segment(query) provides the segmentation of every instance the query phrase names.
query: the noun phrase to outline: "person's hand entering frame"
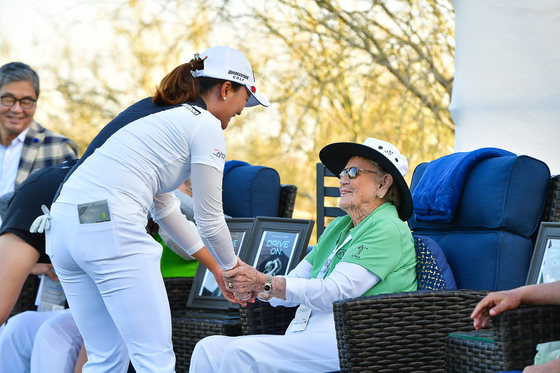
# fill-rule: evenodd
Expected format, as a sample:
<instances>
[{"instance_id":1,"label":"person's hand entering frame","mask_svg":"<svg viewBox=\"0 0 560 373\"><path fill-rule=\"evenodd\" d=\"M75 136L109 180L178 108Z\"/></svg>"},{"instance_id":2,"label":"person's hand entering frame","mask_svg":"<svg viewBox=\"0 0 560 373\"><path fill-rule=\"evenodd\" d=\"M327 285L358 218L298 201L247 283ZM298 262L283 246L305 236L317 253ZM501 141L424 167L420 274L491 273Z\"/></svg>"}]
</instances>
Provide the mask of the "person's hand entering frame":
<instances>
[{"instance_id":1,"label":"person's hand entering frame","mask_svg":"<svg viewBox=\"0 0 560 373\"><path fill-rule=\"evenodd\" d=\"M42 275L44 274L48 276L51 280L55 281L59 281L57 276L53 269L53 265L52 264L40 263L36 263L31 270L30 273L36 275Z\"/></svg>"},{"instance_id":2,"label":"person's hand entering frame","mask_svg":"<svg viewBox=\"0 0 560 373\"><path fill-rule=\"evenodd\" d=\"M490 293L481 301L477 305L470 317L474 320L474 326L477 330L487 326L491 316L495 316L504 311L517 308L521 303L521 293L518 289L503 291Z\"/></svg>"}]
</instances>

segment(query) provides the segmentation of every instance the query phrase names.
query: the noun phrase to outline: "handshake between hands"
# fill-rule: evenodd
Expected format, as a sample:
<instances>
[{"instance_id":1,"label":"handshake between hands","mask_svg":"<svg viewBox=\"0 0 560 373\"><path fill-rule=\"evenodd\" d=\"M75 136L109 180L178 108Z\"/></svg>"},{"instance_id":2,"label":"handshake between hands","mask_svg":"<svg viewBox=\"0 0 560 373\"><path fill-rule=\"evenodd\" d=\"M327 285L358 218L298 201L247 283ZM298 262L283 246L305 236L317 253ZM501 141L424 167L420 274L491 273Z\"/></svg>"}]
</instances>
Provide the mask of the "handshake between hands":
<instances>
[{"instance_id":1,"label":"handshake between hands","mask_svg":"<svg viewBox=\"0 0 560 373\"><path fill-rule=\"evenodd\" d=\"M256 297L263 287L263 283L261 283L263 274L258 271L252 266L248 265L238 258L238 264L232 269L222 272L222 279L216 279L226 299L234 303L239 303L246 306L248 302L254 303Z\"/></svg>"}]
</instances>

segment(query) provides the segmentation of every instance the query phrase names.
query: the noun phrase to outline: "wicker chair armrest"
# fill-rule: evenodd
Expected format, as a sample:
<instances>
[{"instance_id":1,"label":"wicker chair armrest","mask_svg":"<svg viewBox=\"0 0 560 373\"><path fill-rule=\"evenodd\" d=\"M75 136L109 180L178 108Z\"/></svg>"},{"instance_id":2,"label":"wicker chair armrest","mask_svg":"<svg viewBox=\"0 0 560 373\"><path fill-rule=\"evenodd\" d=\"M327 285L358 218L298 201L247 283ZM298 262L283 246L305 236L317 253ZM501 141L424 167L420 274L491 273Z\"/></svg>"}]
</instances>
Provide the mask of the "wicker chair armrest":
<instances>
[{"instance_id":1,"label":"wicker chair armrest","mask_svg":"<svg viewBox=\"0 0 560 373\"><path fill-rule=\"evenodd\" d=\"M551 179L549 190L541 221L552 222L560 222L560 175L554 175Z\"/></svg>"},{"instance_id":2,"label":"wicker chair armrest","mask_svg":"<svg viewBox=\"0 0 560 373\"><path fill-rule=\"evenodd\" d=\"M166 290L171 311L185 310L187 302L193 282L193 277L169 277L164 279L164 283Z\"/></svg>"},{"instance_id":3,"label":"wicker chair armrest","mask_svg":"<svg viewBox=\"0 0 560 373\"><path fill-rule=\"evenodd\" d=\"M295 315L297 307L285 307L281 306L273 307L267 302L263 302L257 299L254 303L249 303L245 306L240 305L239 309L241 322L242 334L245 335L266 334L283 335Z\"/></svg>"},{"instance_id":4,"label":"wicker chair armrest","mask_svg":"<svg viewBox=\"0 0 560 373\"><path fill-rule=\"evenodd\" d=\"M488 292L473 290L437 290L433 291L416 291L355 298L337 301L333 303L334 316L337 335L341 372L361 371L372 372L397 372L401 371L428 372L444 372L445 364L445 339L450 332L474 330L470 315L475 306Z\"/></svg>"},{"instance_id":5,"label":"wicker chair armrest","mask_svg":"<svg viewBox=\"0 0 560 373\"><path fill-rule=\"evenodd\" d=\"M560 306L523 306L513 310L506 311L495 317L493 321L494 328L495 359L498 369L504 371L522 369L529 365L533 365L537 344L547 342L560 340L560 320L557 315L560 314Z\"/></svg>"}]
</instances>

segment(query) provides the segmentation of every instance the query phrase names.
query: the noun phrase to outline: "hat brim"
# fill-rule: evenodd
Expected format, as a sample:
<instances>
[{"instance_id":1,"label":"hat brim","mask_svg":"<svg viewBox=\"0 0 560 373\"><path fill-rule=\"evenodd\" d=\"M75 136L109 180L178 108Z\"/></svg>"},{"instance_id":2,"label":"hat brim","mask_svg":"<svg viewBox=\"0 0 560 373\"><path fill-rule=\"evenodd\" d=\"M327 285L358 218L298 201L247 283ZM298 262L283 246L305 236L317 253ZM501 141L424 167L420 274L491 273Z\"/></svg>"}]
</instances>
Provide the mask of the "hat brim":
<instances>
[{"instance_id":1,"label":"hat brim","mask_svg":"<svg viewBox=\"0 0 560 373\"><path fill-rule=\"evenodd\" d=\"M260 105L266 107L270 106L270 103L261 93L257 91L253 93L250 89L252 88L245 85L250 95L249 99L246 104L245 107L252 107Z\"/></svg>"},{"instance_id":2,"label":"hat brim","mask_svg":"<svg viewBox=\"0 0 560 373\"><path fill-rule=\"evenodd\" d=\"M413 202L409 187L399 171L390 160L386 158L383 154L368 146L356 143L351 143L344 142L330 144L324 147L319 154L320 159L327 169L337 176L346 166L348 160L354 156L360 156L372 160L378 164L387 172L392 175L394 181L399 191L401 200L401 204L397 209L400 219L406 221L412 216L413 208Z\"/></svg>"}]
</instances>

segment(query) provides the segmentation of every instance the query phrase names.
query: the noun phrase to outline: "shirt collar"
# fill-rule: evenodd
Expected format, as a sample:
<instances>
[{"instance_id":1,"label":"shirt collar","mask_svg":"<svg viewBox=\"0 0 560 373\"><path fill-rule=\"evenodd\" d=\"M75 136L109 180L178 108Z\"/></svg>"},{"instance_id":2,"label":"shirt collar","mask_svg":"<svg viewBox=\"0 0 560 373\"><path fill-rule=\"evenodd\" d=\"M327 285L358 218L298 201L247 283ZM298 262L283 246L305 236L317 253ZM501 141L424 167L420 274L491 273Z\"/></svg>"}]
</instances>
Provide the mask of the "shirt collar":
<instances>
[{"instance_id":1,"label":"shirt collar","mask_svg":"<svg viewBox=\"0 0 560 373\"><path fill-rule=\"evenodd\" d=\"M20 142L24 143L25 139L26 136L29 129L29 127L28 127L20 133L12 142L16 140L17 138Z\"/></svg>"},{"instance_id":2,"label":"shirt collar","mask_svg":"<svg viewBox=\"0 0 560 373\"><path fill-rule=\"evenodd\" d=\"M205 110L207 110L207 107L205 102L200 95L199 96L196 101L190 102L187 103L193 106L197 106Z\"/></svg>"}]
</instances>

